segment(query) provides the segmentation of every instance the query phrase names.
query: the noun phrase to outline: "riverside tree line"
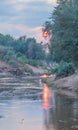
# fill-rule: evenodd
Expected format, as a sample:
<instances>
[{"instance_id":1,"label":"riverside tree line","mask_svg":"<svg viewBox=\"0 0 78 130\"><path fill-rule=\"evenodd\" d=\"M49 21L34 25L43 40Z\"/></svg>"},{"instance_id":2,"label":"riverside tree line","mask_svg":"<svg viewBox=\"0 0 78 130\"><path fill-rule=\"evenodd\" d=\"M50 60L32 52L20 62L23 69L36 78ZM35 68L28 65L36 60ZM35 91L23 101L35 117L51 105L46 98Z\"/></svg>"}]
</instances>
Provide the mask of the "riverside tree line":
<instances>
[{"instance_id":1,"label":"riverside tree line","mask_svg":"<svg viewBox=\"0 0 78 130\"><path fill-rule=\"evenodd\" d=\"M59 63L59 65L60 66L56 67L55 71L57 71L58 75L60 74L61 76L65 75L69 75L69 73L71 74L75 72L75 68L76 70L78 67L78 0L59 0L58 3L58 5L56 6L54 11L51 15L49 20L45 22L44 26L44 30L47 30L49 32L50 38L50 43L49 47L50 55L51 60L57 63ZM60 69L57 69L58 68Z\"/></svg>"}]
</instances>

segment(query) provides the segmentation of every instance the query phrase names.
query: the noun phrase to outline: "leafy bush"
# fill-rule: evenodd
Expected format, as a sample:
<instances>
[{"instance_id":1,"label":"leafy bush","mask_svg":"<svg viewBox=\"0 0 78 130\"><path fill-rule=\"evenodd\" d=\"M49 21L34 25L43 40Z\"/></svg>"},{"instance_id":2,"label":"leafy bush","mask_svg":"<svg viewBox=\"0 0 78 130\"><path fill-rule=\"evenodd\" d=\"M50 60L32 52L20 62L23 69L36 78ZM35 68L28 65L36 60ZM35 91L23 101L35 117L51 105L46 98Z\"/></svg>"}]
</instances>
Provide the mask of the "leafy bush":
<instances>
[{"instance_id":1,"label":"leafy bush","mask_svg":"<svg viewBox=\"0 0 78 130\"><path fill-rule=\"evenodd\" d=\"M28 61L28 65L29 64L33 66L37 66L35 67L39 66L43 66L43 64L41 60L35 60L29 59Z\"/></svg>"},{"instance_id":2,"label":"leafy bush","mask_svg":"<svg viewBox=\"0 0 78 130\"><path fill-rule=\"evenodd\" d=\"M6 55L8 51L8 48L0 45L0 60L4 60L3 59Z\"/></svg>"},{"instance_id":3,"label":"leafy bush","mask_svg":"<svg viewBox=\"0 0 78 130\"><path fill-rule=\"evenodd\" d=\"M17 58L19 62L24 63L28 62L27 61L27 59L25 55L22 55Z\"/></svg>"},{"instance_id":4,"label":"leafy bush","mask_svg":"<svg viewBox=\"0 0 78 130\"><path fill-rule=\"evenodd\" d=\"M71 75L75 73L75 68L73 64L74 63L61 62L58 64L57 64L51 68L50 67L49 73L54 74L56 74L56 77L63 77Z\"/></svg>"},{"instance_id":5,"label":"leafy bush","mask_svg":"<svg viewBox=\"0 0 78 130\"><path fill-rule=\"evenodd\" d=\"M8 50L6 54L3 59L3 60L8 61L12 60L11 59L15 60L16 59L16 55L14 51L12 50Z\"/></svg>"},{"instance_id":6,"label":"leafy bush","mask_svg":"<svg viewBox=\"0 0 78 130\"><path fill-rule=\"evenodd\" d=\"M57 64L53 64L55 65L50 65L50 68L48 70L49 74L53 74L57 73L59 65Z\"/></svg>"},{"instance_id":7,"label":"leafy bush","mask_svg":"<svg viewBox=\"0 0 78 130\"><path fill-rule=\"evenodd\" d=\"M75 68L73 64L74 63L61 62L58 67L57 69L56 76L59 77L65 77L71 75L75 73Z\"/></svg>"}]
</instances>

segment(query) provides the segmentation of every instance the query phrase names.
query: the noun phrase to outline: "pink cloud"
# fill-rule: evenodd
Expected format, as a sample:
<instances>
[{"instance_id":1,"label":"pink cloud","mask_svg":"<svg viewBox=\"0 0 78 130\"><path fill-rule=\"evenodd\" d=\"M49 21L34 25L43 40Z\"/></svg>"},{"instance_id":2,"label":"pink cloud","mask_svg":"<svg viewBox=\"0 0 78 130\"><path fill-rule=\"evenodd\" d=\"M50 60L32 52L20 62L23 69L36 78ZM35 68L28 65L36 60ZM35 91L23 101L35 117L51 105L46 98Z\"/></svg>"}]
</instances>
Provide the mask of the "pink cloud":
<instances>
[{"instance_id":1,"label":"pink cloud","mask_svg":"<svg viewBox=\"0 0 78 130\"><path fill-rule=\"evenodd\" d=\"M14 24L4 23L6 22L2 23L0 23L0 32L4 34L10 34L12 36L17 37L15 38L25 35L28 37L32 37L36 38L37 42L45 41L43 37L42 36L42 27L41 26L33 27L32 28L21 24L16 24L18 25Z\"/></svg>"}]
</instances>

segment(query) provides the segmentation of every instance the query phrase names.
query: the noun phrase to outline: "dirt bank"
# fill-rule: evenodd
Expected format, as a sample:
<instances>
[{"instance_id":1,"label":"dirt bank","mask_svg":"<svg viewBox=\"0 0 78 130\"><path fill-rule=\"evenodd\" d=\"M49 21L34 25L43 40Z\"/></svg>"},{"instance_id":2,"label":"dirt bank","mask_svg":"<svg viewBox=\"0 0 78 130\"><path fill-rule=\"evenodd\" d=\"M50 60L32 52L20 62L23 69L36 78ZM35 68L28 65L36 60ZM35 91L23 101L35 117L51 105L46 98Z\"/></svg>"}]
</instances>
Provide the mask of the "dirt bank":
<instances>
[{"instance_id":1,"label":"dirt bank","mask_svg":"<svg viewBox=\"0 0 78 130\"><path fill-rule=\"evenodd\" d=\"M41 75L48 72L47 71L47 70L42 67L35 67L31 65L27 64L21 65L17 67L7 64L6 62L0 61L0 73L2 73L7 72L5 73L9 74L7 73L19 76L22 75L20 76L27 75Z\"/></svg>"},{"instance_id":2,"label":"dirt bank","mask_svg":"<svg viewBox=\"0 0 78 130\"><path fill-rule=\"evenodd\" d=\"M78 75L76 74L63 78L59 79L54 79L54 80L51 78L47 79L47 81L48 85L54 88L55 90L56 88L57 93L68 96L74 98L78 98Z\"/></svg>"},{"instance_id":3,"label":"dirt bank","mask_svg":"<svg viewBox=\"0 0 78 130\"><path fill-rule=\"evenodd\" d=\"M42 75L45 71L44 69L31 66L31 65L26 64L17 68L7 64L7 63L0 61L0 98L4 99L9 98L29 98L36 99L40 97L41 99L41 93L42 89L40 87L39 78L40 80L40 75ZM28 70L30 71L24 71L26 70L25 69ZM31 70L33 71L31 71L29 70Z\"/></svg>"}]
</instances>

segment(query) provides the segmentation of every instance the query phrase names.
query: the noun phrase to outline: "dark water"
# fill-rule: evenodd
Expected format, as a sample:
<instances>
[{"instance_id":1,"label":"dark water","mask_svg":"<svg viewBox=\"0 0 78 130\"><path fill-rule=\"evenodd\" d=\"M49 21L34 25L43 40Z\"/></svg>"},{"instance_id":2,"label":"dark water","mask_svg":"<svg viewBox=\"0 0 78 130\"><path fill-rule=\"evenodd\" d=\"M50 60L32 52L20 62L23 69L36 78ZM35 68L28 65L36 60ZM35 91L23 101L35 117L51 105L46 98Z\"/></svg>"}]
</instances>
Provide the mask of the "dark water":
<instances>
[{"instance_id":1,"label":"dark water","mask_svg":"<svg viewBox=\"0 0 78 130\"><path fill-rule=\"evenodd\" d=\"M52 130L78 130L78 100L70 99L67 98L62 96L56 95L55 96L55 107L50 109L50 118L49 116L50 120L50 126L51 124L54 129Z\"/></svg>"},{"instance_id":2,"label":"dark water","mask_svg":"<svg viewBox=\"0 0 78 130\"><path fill-rule=\"evenodd\" d=\"M44 97L47 97L48 95L48 100L42 99L44 100L41 100L37 99L37 100L22 98L24 99L3 99L5 100L0 99L0 130L78 130L78 100L73 99L69 99L65 97L58 95L57 95L51 90L47 91L49 92L47 96L44 95Z\"/></svg>"}]
</instances>

